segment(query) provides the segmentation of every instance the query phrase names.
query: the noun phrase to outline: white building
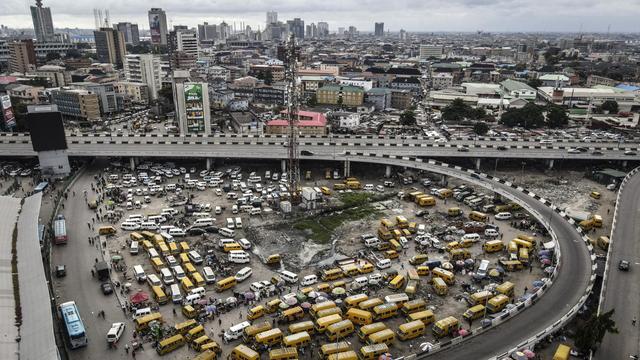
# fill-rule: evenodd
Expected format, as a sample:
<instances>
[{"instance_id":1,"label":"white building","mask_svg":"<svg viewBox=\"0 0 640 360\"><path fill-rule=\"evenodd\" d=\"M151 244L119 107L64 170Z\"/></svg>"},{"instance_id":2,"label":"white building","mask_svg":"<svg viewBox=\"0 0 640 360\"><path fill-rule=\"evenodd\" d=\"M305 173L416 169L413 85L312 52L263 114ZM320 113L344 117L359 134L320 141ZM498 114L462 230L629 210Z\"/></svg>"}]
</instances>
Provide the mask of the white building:
<instances>
[{"instance_id":1,"label":"white building","mask_svg":"<svg viewBox=\"0 0 640 360\"><path fill-rule=\"evenodd\" d=\"M158 96L158 92L161 88L162 84L162 76L160 59L154 55L150 54L131 54L125 56L124 63L124 69L125 77L128 82L132 82L143 83L147 85L149 93L148 98L154 101Z\"/></svg>"},{"instance_id":2,"label":"white building","mask_svg":"<svg viewBox=\"0 0 640 360\"><path fill-rule=\"evenodd\" d=\"M198 45L197 32L190 30L179 30L176 34L176 40L177 50L193 56L198 57Z\"/></svg>"},{"instance_id":3,"label":"white building","mask_svg":"<svg viewBox=\"0 0 640 360\"><path fill-rule=\"evenodd\" d=\"M419 56L421 60L426 60L430 58L435 58L440 59L443 57L444 51L444 47L441 45L434 45L422 44L424 45L420 45L420 51Z\"/></svg>"},{"instance_id":4,"label":"white building","mask_svg":"<svg viewBox=\"0 0 640 360\"><path fill-rule=\"evenodd\" d=\"M537 78L542 82L542 86L547 87L557 87L562 88L568 86L571 80L566 76L561 74L546 74Z\"/></svg>"},{"instance_id":5,"label":"white building","mask_svg":"<svg viewBox=\"0 0 640 360\"><path fill-rule=\"evenodd\" d=\"M373 81L356 78L338 78L339 85L340 84L344 85L357 86L363 88L364 91L367 91L373 88Z\"/></svg>"},{"instance_id":6,"label":"white building","mask_svg":"<svg viewBox=\"0 0 640 360\"><path fill-rule=\"evenodd\" d=\"M340 128L347 128L349 129L354 128L360 125L360 114L356 113L341 113L337 115L339 120L339 124Z\"/></svg>"},{"instance_id":7,"label":"white building","mask_svg":"<svg viewBox=\"0 0 640 360\"><path fill-rule=\"evenodd\" d=\"M616 88L603 86L597 86L593 88L570 88L556 89L553 87L538 87L538 94L545 100L560 105L572 106L581 105L588 105L597 106L608 100L617 101L620 111L628 111L635 106L640 106L640 101L634 92L621 90Z\"/></svg>"},{"instance_id":8,"label":"white building","mask_svg":"<svg viewBox=\"0 0 640 360\"><path fill-rule=\"evenodd\" d=\"M189 79L189 71L182 70L178 70L174 72L172 85L173 91L175 111L179 129L181 134L197 134L199 133L207 135L211 134L211 120L208 83L199 82L191 82Z\"/></svg>"},{"instance_id":9,"label":"white building","mask_svg":"<svg viewBox=\"0 0 640 360\"><path fill-rule=\"evenodd\" d=\"M537 96L537 91L533 88L525 83L509 79L500 82L501 89L503 92L505 98L521 98L527 100L535 100Z\"/></svg>"},{"instance_id":10,"label":"white building","mask_svg":"<svg viewBox=\"0 0 640 360\"><path fill-rule=\"evenodd\" d=\"M209 77L214 78L221 78L225 80L226 81L230 81L231 77L231 72L228 68L221 66L210 66L208 69L208 73Z\"/></svg>"},{"instance_id":11,"label":"white building","mask_svg":"<svg viewBox=\"0 0 640 360\"><path fill-rule=\"evenodd\" d=\"M443 73L445 72L441 73L435 73L432 77L432 88L435 90L439 90L449 88L453 86L453 75L449 73Z\"/></svg>"}]
</instances>

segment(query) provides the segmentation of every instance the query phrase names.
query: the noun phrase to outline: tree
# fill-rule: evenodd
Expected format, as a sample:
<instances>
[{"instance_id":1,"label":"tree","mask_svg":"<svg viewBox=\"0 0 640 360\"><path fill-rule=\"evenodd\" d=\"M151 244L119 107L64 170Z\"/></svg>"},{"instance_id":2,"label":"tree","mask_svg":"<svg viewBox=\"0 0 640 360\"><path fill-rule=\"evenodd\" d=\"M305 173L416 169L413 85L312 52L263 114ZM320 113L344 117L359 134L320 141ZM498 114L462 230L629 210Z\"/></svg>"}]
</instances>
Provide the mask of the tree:
<instances>
[{"instance_id":1,"label":"tree","mask_svg":"<svg viewBox=\"0 0 640 360\"><path fill-rule=\"evenodd\" d=\"M538 89L537 88L543 85L543 82L539 79L532 78L527 81L527 83L530 87Z\"/></svg>"},{"instance_id":2,"label":"tree","mask_svg":"<svg viewBox=\"0 0 640 360\"><path fill-rule=\"evenodd\" d=\"M527 129L543 127L545 123L541 108L533 103L529 103L520 109L516 109L512 108L507 110L501 117L500 122L506 126L513 127L519 126Z\"/></svg>"},{"instance_id":3,"label":"tree","mask_svg":"<svg viewBox=\"0 0 640 360\"><path fill-rule=\"evenodd\" d=\"M82 56L81 52L79 50L75 49L70 49L66 52L65 57L66 58L75 58L73 59L81 58Z\"/></svg>"},{"instance_id":4,"label":"tree","mask_svg":"<svg viewBox=\"0 0 640 360\"><path fill-rule=\"evenodd\" d=\"M344 102L343 97L341 96L339 96L336 102L338 106L342 107L342 106Z\"/></svg>"},{"instance_id":5,"label":"tree","mask_svg":"<svg viewBox=\"0 0 640 360\"><path fill-rule=\"evenodd\" d=\"M415 112L412 110L405 110L400 116L400 124L403 126L415 126L416 124L416 119Z\"/></svg>"},{"instance_id":6,"label":"tree","mask_svg":"<svg viewBox=\"0 0 640 360\"><path fill-rule=\"evenodd\" d=\"M474 124L473 130L475 134L482 136L486 134L489 130L489 126L484 122L480 121Z\"/></svg>"},{"instance_id":7,"label":"tree","mask_svg":"<svg viewBox=\"0 0 640 360\"><path fill-rule=\"evenodd\" d=\"M619 112L619 108L618 103L614 100L605 100L601 106L602 111L607 111L611 114L616 114Z\"/></svg>"},{"instance_id":8,"label":"tree","mask_svg":"<svg viewBox=\"0 0 640 360\"><path fill-rule=\"evenodd\" d=\"M463 120L468 117L472 109L469 105L465 104L461 98L455 98L451 104L447 106L443 109L442 116L443 120L448 121L458 122Z\"/></svg>"},{"instance_id":9,"label":"tree","mask_svg":"<svg viewBox=\"0 0 640 360\"><path fill-rule=\"evenodd\" d=\"M46 55L46 61L59 60L61 57L61 55L57 52L48 52Z\"/></svg>"},{"instance_id":10,"label":"tree","mask_svg":"<svg viewBox=\"0 0 640 360\"><path fill-rule=\"evenodd\" d=\"M614 334L618 334L618 329L616 328L615 321L611 319L615 310L613 309L608 312L599 315L592 314L590 318L586 322L586 323L579 327L576 333L575 344L580 350L586 353L591 350L595 352L607 332Z\"/></svg>"},{"instance_id":11,"label":"tree","mask_svg":"<svg viewBox=\"0 0 640 360\"><path fill-rule=\"evenodd\" d=\"M317 106L317 96L314 94L307 99L307 105L313 107Z\"/></svg>"},{"instance_id":12,"label":"tree","mask_svg":"<svg viewBox=\"0 0 640 360\"><path fill-rule=\"evenodd\" d=\"M550 128L560 128L568 125L569 118L565 110L558 106L551 106L547 112L547 126Z\"/></svg>"}]
</instances>

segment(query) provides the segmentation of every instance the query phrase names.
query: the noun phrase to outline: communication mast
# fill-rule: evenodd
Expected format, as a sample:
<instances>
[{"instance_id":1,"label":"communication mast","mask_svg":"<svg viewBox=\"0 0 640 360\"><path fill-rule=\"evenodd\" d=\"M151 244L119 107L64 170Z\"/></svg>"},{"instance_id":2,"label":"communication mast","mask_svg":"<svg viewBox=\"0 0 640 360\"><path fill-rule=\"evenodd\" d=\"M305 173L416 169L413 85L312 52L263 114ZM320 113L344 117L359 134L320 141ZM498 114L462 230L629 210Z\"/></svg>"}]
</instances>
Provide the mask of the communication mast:
<instances>
[{"instance_id":1,"label":"communication mast","mask_svg":"<svg viewBox=\"0 0 640 360\"><path fill-rule=\"evenodd\" d=\"M295 204L300 202L300 175L298 145L298 128L299 116L300 94L297 79L297 62L295 38L292 32L286 45L285 66L285 77L287 84L287 111L288 133L288 166L287 171L289 186L289 191L291 195L291 202Z\"/></svg>"}]
</instances>

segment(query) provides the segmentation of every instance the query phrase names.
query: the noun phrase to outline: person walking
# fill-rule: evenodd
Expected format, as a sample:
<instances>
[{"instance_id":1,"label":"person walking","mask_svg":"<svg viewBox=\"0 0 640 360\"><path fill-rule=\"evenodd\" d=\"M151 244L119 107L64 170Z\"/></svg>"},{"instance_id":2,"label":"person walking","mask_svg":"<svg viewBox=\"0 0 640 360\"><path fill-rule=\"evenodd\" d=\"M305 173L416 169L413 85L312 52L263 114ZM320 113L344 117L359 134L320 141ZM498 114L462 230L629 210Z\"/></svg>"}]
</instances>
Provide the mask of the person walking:
<instances>
[{"instance_id":1,"label":"person walking","mask_svg":"<svg viewBox=\"0 0 640 360\"><path fill-rule=\"evenodd\" d=\"M129 344L127 344L129 343L125 344L125 351L128 355L129 351Z\"/></svg>"}]
</instances>

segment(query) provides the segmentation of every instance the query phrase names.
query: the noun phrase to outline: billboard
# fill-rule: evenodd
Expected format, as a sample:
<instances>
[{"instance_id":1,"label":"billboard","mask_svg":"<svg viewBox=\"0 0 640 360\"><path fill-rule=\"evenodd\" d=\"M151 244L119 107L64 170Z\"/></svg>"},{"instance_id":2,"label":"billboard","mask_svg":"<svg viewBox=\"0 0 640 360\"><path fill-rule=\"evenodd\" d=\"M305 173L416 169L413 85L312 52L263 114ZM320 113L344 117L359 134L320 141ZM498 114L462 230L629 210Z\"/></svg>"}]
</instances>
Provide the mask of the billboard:
<instances>
[{"instance_id":1,"label":"billboard","mask_svg":"<svg viewBox=\"0 0 640 360\"><path fill-rule=\"evenodd\" d=\"M29 112L27 115L27 123L29 128L32 144L34 151L40 151L63 150L67 149L66 137L63 124L61 112L56 111L41 112Z\"/></svg>"},{"instance_id":2,"label":"billboard","mask_svg":"<svg viewBox=\"0 0 640 360\"><path fill-rule=\"evenodd\" d=\"M16 126L16 122L15 117L10 98L10 96L6 95L2 95L0 98L0 107L2 111L4 122L7 129L11 129Z\"/></svg>"},{"instance_id":3,"label":"billboard","mask_svg":"<svg viewBox=\"0 0 640 360\"><path fill-rule=\"evenodd\" d=\"M151 13L150 12L149 17L150 32L152 43L156 44L160 44L161 42L161 24L160 15Z\"/></svg>"},{"instance_id":4,"label":"billboard","mask_svg":"<svg viewBox=\"0 0 640 360\"><path fill-rule=\"evenodd\" d=\"M184 94L186 118L187 128L187 132L203 132L205 128L203 91L203 85L199 83L186 83L184 86Z\"/></svg>"}]
</instances>

